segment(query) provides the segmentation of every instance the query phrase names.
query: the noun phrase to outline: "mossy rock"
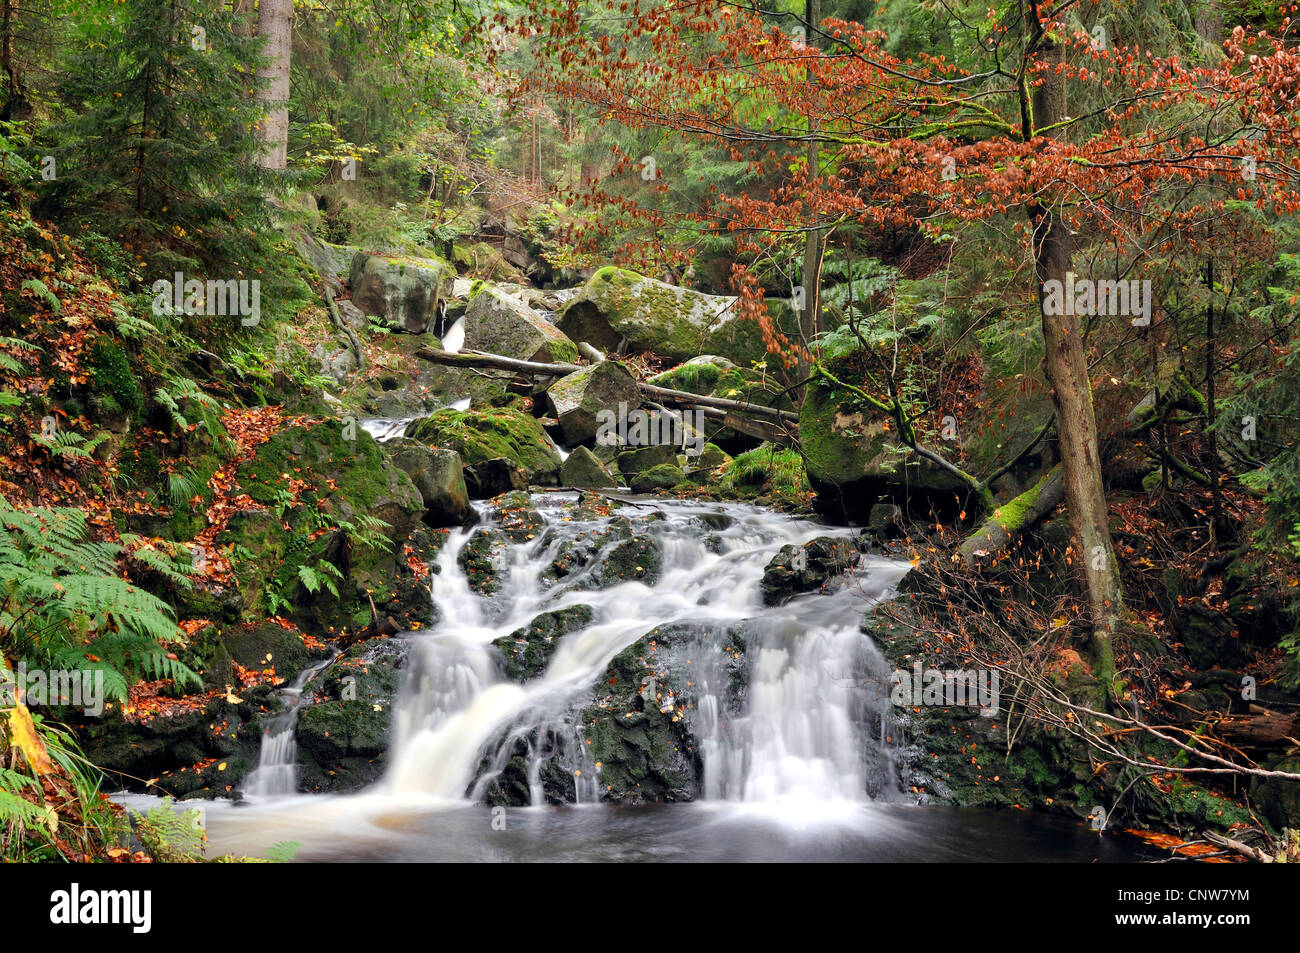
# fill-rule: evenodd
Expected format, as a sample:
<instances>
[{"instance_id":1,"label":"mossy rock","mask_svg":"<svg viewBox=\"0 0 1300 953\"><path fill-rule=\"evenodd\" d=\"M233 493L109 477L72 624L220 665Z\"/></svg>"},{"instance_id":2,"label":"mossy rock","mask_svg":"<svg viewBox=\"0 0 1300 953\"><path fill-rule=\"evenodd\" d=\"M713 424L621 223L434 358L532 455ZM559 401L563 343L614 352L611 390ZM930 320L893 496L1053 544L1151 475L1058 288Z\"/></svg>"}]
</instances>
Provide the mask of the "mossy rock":
<instances>
[{"instance_id":1,"label":"mossy rock","mask_svg":"<svg viewBox=\"0 0 1300 953\"><path fill-rule=\"evenodd\" d=\"M692 481L714 481L720 478L722 471L734 461L732 457L715 444L707 442L699 456L690 460L690 470L688 475Z\"/></svg>"},{"instance_id":2,"label":"mossy rock","mask_svg":"<svg viewBox=\"0 0 1300 953\"><path fill-rule=\"evenodd\" d=\"M497 459L508 459L527 471L530 483L538 485L557 485L561 461L537 419L513 407L493 407L480 410L460 411L446 408L412 424L407 433L408 437L436 446L454 450L459 453L466 467Z\"/></svg>"},{"instance_id":3,"label":"mossy rock","mask_svg":"<svg viewBox=\"0 0 1300 953\"><path fill-rule=\"evenodd\" d=\"M465 347L472 349L483 350L509 358L547 363L575 363L579 356L576 345L556 327L527 305L495 288L485 286L472 293L465 314Z\"/></svg>"},{"instance_id":4,"label":"mossy rock","mask_svg":"<svg viewBox=\"0 0 1300 953\"><path fill-rule=\"evenodd\" d=\"M97 405L104 419L134 418L140 414L144 404L144 393L131 367L129 359L121 345L110 339L100 338L95 340L88 350L92 403Z\"/></svg>"},{"instance_id":5,"label":"mossy rock","mask_svg":"<svg viewBox=\"0 0 1300 953\"><path fill-rule=\"evenodd\" d=\"M565 580L579 577L592 566L596 556L612 545L630 539L633 534L631 522L625 517L619 515L601 527L579 532L577 536L566 540L561 543L551 564L542 571L541 578L544 583L552 584ZM544 538L543 545L549 541Z\"/></svg>"},{"instance_id":6,"label":"mossy rock","mask_svg":"<svg viewBox=\"0 0 1300 953\"><path fill-rule=\"evenodd\" d=\"M501 588L500 568L500 558L509 545L505 535L497 529L489 528L475 532L457 556L457 563L466 575L470 588L484 596L497 592Z\"/></svg>"},{"instance_id":7,"label":"mossy rock","mask_svg":"<svg viewBox=\"0 0 1300 953\"><path fill-rule=\"evenodd\" d=\"M578 605L563 609L546 612L535 617L529 624L493 642L502 653L504 673L512 680L523 681L536 677L544 670L562 637L590 625L594 615L592 608L586 605Z\"/></svg>"},{"instance_id":8,"label":"mossy rock","mask_svg":"<svg viewBox=\"0 0 1300 953\"><path fill-rule=\"evenodd\" d=\"M413 575L405 562L404 550L420 527L424 504L409 477L391 464L376 442L361 429L349 440L337 420L288 428L257 448L256 456L241 466L235 476L246 494L269 510L250 509L235 514L216 543L231 548L234 569L249 617L266 616L272 607L272 595L291 604L293 617L301 623L326 627L355 627L372 597L378 608L404 619L427 614L427 598L421 600ZM295 477L310 481L294 506L283 494L288 480ZM323 585L313 594L305 581L313 575L336 577L337 598ZM366 516L381 521L376 527L367 526Z\"/></svg>"},{"instance_id":9,"label":"mossy rock","mask_svg":"<svg viewBox=\"0 0 1300 953\"><path fill-rule=\"evenodd\" d=\"M422 334L431 329L441 300L448 296L455 269L442 259L376 255L358 250L350 266L349 277L353 304L366 314L385 317L395 325L413 334Z\"/></svg>"},{"instance_id":10,"label":"mossy rock","mask_svg":"<svg viewBox=\"0 0 1300 953\"><path fill-rule=\"evenodd\" d=\"M882 411L863 405L854 395L837 390L823 383L808 387L799 415L800 446L810 482L818 494L818 506L823 512L853 521L864 521L872 506L886 499L919 514L959 512L968 485L956 475L900 446L893 435L893 424Z\"/></svg>"},{"instance_id":11,"label":"mossy rock","mask_svg":"<svg viewBox=\"0 0 1300 953\"><path fill-rule=\"evenodd\" d=\"M630 271L611 266L600 269L587 281L580 293L567 303L555 323L571 340L588 343L606 352L616 350L624 339L635 350L652 352L684 360L703 354L720 354L745 365L766 355L757 327L747 328L736 312L734 298L709 295L650 279Z\"/></svg>"},{"instance_id":12,"label":"mossy rock","mask_svg":"<svg viewBox=\"0 0 1300 953\"><path fill-rule=\"evenodd\" d=\"M299 790L348 794L379 780L386 765L393 714L392 709L398 695L408 647L402 640L377 639L354 645L309 687L324 696L300 712L295 732L298 749Z\"/></svg>"},{"instance_id":13,"label":"mossy rock","mask_svg":"<svg viewBox=\"0 0 1300 953\"><path fill-rule=\"evenodd\" d=\"M674 464L662 464L650 468L633 476L630 481L630 488L635 493L653 493L673 488L687 481L685 472L678 466Z\"/></svg>"},{"instance_id":14,"label":"mossy rock","mask_svg":"<svg viewBox=\"0 0 1300 953\"><path fill-rule=\"evenodd\" d=\"M598 578L601 584L606 586L625 581L634 580L650 585L657 581L662 571L663 551L662 546L656 538L645 535L636 535L631 538L617 544L602 563Z\"/></svg>"},{"instance_id":15,"label":"mossy rock","mask_svg":"<svg viewBox=\"0 0 1300 953\"><path fill-rule=\"evenodd\" d=\"M618 470L626 477L630 479L641 473L660 466L676 465L679 449L667 443L623 451L617 455Z\"/></svg>"},{"instance_id":16,"label":"mossy rock","mask_svg":"<svg viewBox=\"0 0 1300 953\"><path fill-rule=\"evenodd\" d=\"M596 766L602 800L626 804L691 801L699 794L701 767L696 741L680 706L684 685L672 671L664 650L675 638L667 625L648 634L617 655L592 690L604 703L583 710L582 725L588 760Z\"/></svg>"}]
</instances>

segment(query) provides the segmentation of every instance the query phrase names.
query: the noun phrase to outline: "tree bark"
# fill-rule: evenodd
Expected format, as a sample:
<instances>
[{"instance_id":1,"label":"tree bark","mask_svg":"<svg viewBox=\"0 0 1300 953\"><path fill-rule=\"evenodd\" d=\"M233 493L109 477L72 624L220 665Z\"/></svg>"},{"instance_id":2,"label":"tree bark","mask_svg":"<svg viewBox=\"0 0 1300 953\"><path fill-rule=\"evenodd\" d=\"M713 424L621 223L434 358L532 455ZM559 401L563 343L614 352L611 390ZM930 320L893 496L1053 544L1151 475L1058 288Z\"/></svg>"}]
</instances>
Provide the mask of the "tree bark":
<instances>
[{"instance_id":1,"label":"tree bark","mask_svg":"<svg viewBox=\"0 0 1300 953\"><path fill-rule=\"evenodd\" d=\"M1045 346L1044 367L1056 410L1065 497L1076 556L1075 565L1082 578L1093 634L1092 648L1101 682L1108 683L1115 669L1111 636L1122 613L1122 591L1119 571L1108 523L1087 359L1077 314L1048 315L1046 282L1059 281L1067 299L1074 293L1066 284L1071 252L1071 236L1058 210L1047 204L1035 203L1027 209L1033 229L1033 247ZM1045 32L1035 4L1032 19L1038 62L1046 66L1040 86L1033 92L1029 134L1050 136L1039 131L1066 118L1066 91L1063 71L1065 47L1061 40Z\"/></svg>"},{"instance_id":2,"label":"tree bark","mask_svg":"<svg viewBox=\"0 0 1300 953\"><path fill-rule=\"evenodd\" d=\"M258 35L266 39L262 51L267 62L257 70L257 76L266 82L257 90L255 98L266 104L267 114L259 125L258 138L263 148L258 160L260 167L271 170L284 170L287 166L287 151L293 10L292 0L260 0L258 12Z\"/></svg>"},{"instance_id":3,"label":"tree bark","mask_svg":"<svg viewBox=\"0 0 1300 953\"><path fill-rule=\"evenodd\" d=\"M808 212L809 220L806 234L802 273L803 277L804 305L800 318L800 335L803 346L811 350L812 342L820 330L820 307L821 273L825 247L825 237L818 224L816 211L809 205ZM820 29L821 15L821 0L805 0L805 15L807 22L807 46L818 49L816 31ZM819 143L811 137L807 151L808 174L810 181L818 176L820 163ZM801 358L798 369L798 380L807 380L810 361ZM817 122L811 110L808 125L810 137L817 131ZM809 69L808 82L813 80Z\"/></svg>"},{"instance_id":4,"label":"tree bark","mask_svg":"<svg viewBox=\"0 0 1300 953\"><path fill-rule=\"evenodd\" d=\"M958 551L967 567L972 567L1001 550L1011 541L1035 525L1054 510L1064 497L1064 490L1061 467L1058 465L1042 478L1034 487L995 509L989 520L961 544Z\"/></svg>"}]
</instances>

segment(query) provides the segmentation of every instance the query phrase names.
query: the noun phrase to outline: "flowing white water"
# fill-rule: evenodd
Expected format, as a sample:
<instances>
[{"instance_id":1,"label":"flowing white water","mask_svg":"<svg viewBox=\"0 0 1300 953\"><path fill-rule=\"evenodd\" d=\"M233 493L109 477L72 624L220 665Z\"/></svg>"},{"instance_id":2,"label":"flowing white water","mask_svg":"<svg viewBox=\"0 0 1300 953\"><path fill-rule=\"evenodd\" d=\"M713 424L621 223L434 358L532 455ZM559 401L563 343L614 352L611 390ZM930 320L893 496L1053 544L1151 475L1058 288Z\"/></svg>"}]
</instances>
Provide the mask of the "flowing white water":
<instances>
[{"instance_id":1,"label":"flowing white water","mask_svg":"<svg viewBox=\"0 0 1300 953\"><path fill-rule=\"evenodd\" d=\"M604 521L563 521L560 513L543 510L552 531L506 549L503 587L489 598L474 591L455 557L477 529L453 535L439 557L431 589L441 622L427 633L416 633L407 681L395 713L391 765L380 792L455 800L481 789L500 768L518 738L550 737L569 761L562 767L588 780L578 785L577 800L595 800L599 788L577 740L577 715L613 656L657 627L685 620L699 632L681 660L697 677L694 700L685 700L688 719L701 744L704 798L731 801L861 801L867 798L863 748L877 742L862 729L880 693L865 674L884 665L856 624L871 601L887 594L905 568L888 559L867 560L850 585L833 594L800 596L781 609L763 607L759 583L766 565L782 546L836 531L749 508L660 503L665 519L637 527L658 537L664 552L662 577L653 585L632 581L594 592L547 584L543 574L567 539L599 531ZM520 685L502 676L493 641L525 625L540 612L582 603L596 609L592 624L561 639L542 674ZM742 623L747 633L750 674L746 700L728 697L728 631ZM530 752L529 769L534 803L542 803L537 776L542 759L556 755L552 744ZM718 529L711 533L700 517L708 512Z\"/></svg>"},{"instance_id":2,"label":"flowing white water","mask_svg":"<svg viewBox=\"0 0 1300 953\"><path fill-rule=\"evenodd\" d=\"M295 736L299 712L304 703L303 691L306 685L317 673L330 664L331 658L303 670L288 687L282 689L280 693L285 710L265 723L258 767L251 771L242 786L246 797L262 799L292 795L296 790L297 766L297 748Z\"/></svg>"}]
</instances>

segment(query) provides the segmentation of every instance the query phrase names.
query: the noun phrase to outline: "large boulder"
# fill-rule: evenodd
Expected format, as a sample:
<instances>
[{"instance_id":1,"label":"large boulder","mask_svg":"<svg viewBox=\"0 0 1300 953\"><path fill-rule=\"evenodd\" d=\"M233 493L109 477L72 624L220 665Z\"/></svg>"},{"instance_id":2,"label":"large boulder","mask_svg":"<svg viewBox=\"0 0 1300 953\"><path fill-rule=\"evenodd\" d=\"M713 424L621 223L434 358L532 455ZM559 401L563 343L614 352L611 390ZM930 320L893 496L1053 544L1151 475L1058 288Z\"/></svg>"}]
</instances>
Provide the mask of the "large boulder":
<instances>
[{"instance_id":1,"label":"large boulder","mask_svg":"<svg viewBox=\"0 0 1300 953\"><path fill-rule=\"evenodd\" d=\"M616 487L619 483L608 471L591 451L584 447L577 447L562 464L560 474L561 486L590 489L607 489Z\"/></svg>"},{"instance_id":2,"label":"large boulder","mask_svg":"<svg viewBox=\"0 0 1300 953\"><path fill-rule=\"evenodd\" d=\"M469 514L469 496L459 454L453 450L428 447L403 438L391 446L393 463L411 478L425 505L424 521L434 527L446 527L461 525Z\"/></svg>"},{"instance_id":3,"label":"large boulder","mask_svg":"<svg viewBox=\"0 0 1300 953\"><path fill-rule=\"evenodd\" d=\"M531 308L497 288L482 286L471 296L465 315L465 348L482 350L513 359L551 363L573 363L579 358L575 344L552 324Z\"/></svg>"},{"instance_id":4,"label":"large boulder","mask_svg":"<svg viewBox=\"0 0 1300 953\"><path fill-rule=\"evenodd\" d=\"M376 255L359 251L352 259L349 276L353 304L366 314L384 317L397 326L413 334L423 334L431 328L438 313L439 302L448 295L455 272L450 264L439 259Z\"/></svg>"},{"instance_id":5,"label":"large boulder","mask_svg":"<svg viewBox=\"0 0 1300 953\"><path fill-rule=\"evenodd\" d=\"M853 395L822 384L809 386L801 409L799 423L800 443L809 480L818 497L817 505L823 512L852 521L865 520L874 504L886 500L921 514L935 512L947 515L960 511L967 486L958 476L901 446L895 438L892 423L883 413L862 406Z\"/></svg>"},{"instance_id":6,"label":"large boulder","mask_svg":"<svg viewBox=\"0 0 1300 953\"><path fill-rule=\"evenodd\" d=\"M706 353L719 354L745 364L762 358L765 352L757 326L740 318L734 297L708 295L661 282L620 268L608 267L598 270L565 306L555 323L573 341L586 342L604 351L615 351L624 340L635 351L649 351L682 361Z\"/></svg>"},{"instance_id":7,"label":"large boulder","mask_svg":"<svg viewBox=\"0 0 1300 953\"><path fill-rule=\"evenodd\" d=\"M547 401L550 411L557 419L564 439L570 446L594 440L602 423L616 420L630 407L639 407L640 393L635 378L625 366L615 361L606 361L584 368L553 383L547 391Z\"/></svg>"},{"instance_id":8,"label":"large boulder","mask_svg":"<svg viewBox=\"0 0 1300 953\"><path fill-rule=\"evenodd\" d=\"M558 481L561 460L538 420L519 410L509 407L459 411L447 408L411 424L406 435L425 444L457 451L467 468L501 458L510 461L525 470L529 483L539 485L555 485Z\"/></svg>"}]
</instances>

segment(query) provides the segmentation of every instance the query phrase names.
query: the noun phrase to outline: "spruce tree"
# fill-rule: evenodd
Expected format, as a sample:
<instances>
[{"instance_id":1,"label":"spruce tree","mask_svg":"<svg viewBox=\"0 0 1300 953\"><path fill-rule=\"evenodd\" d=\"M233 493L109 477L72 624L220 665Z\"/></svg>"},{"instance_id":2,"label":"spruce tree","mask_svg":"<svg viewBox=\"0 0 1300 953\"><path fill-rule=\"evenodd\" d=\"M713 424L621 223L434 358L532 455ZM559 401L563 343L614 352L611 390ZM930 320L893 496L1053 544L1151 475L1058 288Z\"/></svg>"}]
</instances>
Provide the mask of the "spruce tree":
<instances>
[{"instance_id":1,"label":"spruce tree","mask_svg":"<svg viewBox=\"0 0 1300 953\"><path fill-rule=\"evenodd\" d=\"M195 0L128 0L85 34L83 46L72 57L67 94L79 114L60 129L61 146L55 151L59 173L46 198L121 240L149 262L149 271L239 259L239 229L257 221L260 201L254 130L262 108L249 94L260 58L260 39L240 34L240 18L228 9Z\"/></svg>"}]
</instances>

